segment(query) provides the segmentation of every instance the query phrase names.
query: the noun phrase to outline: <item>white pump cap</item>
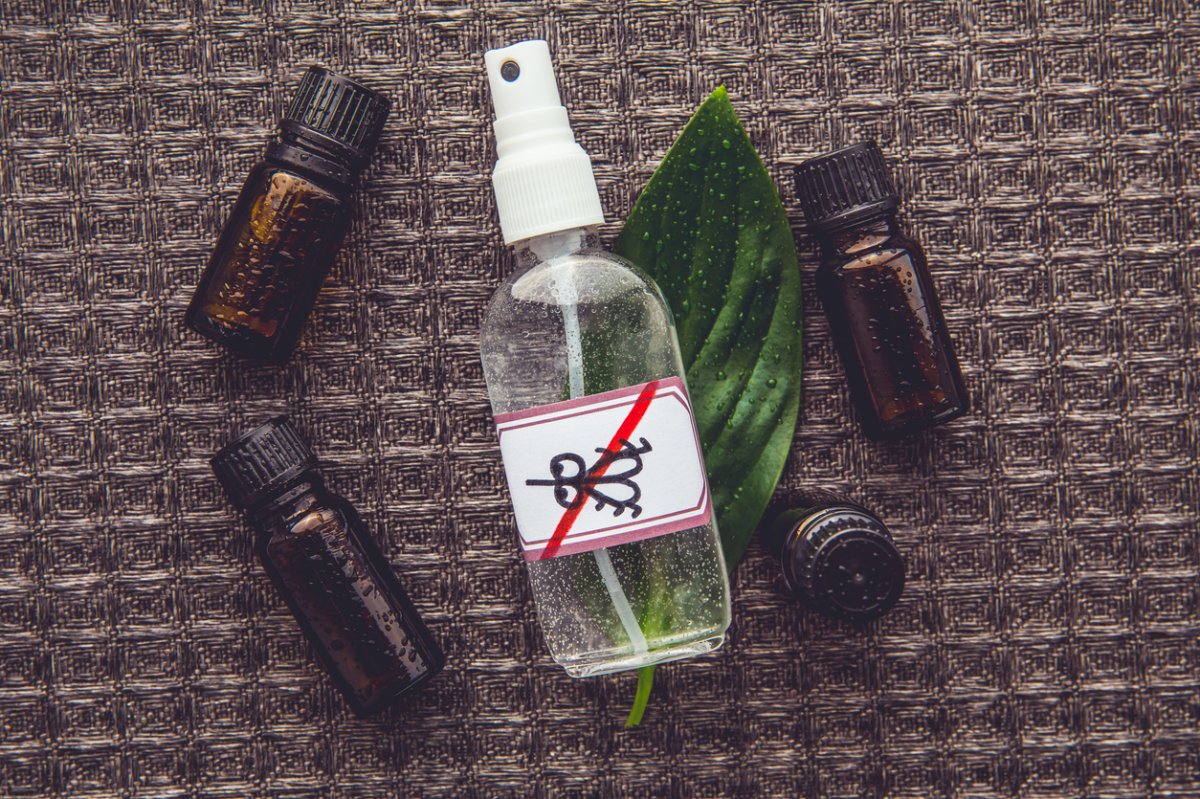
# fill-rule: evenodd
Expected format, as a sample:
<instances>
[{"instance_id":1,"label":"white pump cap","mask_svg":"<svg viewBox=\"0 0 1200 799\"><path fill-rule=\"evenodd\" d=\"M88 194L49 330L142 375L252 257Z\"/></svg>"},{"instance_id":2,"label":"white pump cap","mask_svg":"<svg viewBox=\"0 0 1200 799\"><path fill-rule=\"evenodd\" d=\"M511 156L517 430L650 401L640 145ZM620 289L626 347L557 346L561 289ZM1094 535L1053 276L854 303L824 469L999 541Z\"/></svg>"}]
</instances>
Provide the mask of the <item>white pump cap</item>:
<instances>
[{"instance_id":1,"label":"white pump cap","mask_svg":"<svg viewBox=\"0 0 1200 799\"><path fill-rule=\"evenodd\" d=\"M589 155L574 140L566 110L561 104L547 42L534 39L484 53L496 118L494 125L497 145L497 160L492 177L502 233L506 244L535 236L603 223L604 218Z\"/></svg>"}]
</instances>

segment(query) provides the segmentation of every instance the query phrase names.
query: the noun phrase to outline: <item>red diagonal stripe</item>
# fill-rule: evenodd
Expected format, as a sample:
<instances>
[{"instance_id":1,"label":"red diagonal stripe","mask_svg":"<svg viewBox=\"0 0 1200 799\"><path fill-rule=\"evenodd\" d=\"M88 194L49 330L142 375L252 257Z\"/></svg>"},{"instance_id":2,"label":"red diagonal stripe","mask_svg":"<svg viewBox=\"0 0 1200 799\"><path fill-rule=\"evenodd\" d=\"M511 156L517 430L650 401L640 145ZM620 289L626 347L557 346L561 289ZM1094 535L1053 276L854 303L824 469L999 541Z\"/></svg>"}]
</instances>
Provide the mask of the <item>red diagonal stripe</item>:
<instances>
[{"instance_id":1,"label":"red diagonal stripe","mask_svg":"<svg viewBox=\"0 0 1200 799\"><path fill-rule=\"evenodd\" d=\"M609 453L616 453L621 447L619 441L629 439L633 432L644 416L655 394L659 381L655 380L646 384L606 448ZM563 514L552 535L538 559L546 559L553 556L577 519L585 505L584 494L581 492L576 503ZM597 478L602 477L612 462L598 470L592 477Z\"/></svg>"}]
</instances>

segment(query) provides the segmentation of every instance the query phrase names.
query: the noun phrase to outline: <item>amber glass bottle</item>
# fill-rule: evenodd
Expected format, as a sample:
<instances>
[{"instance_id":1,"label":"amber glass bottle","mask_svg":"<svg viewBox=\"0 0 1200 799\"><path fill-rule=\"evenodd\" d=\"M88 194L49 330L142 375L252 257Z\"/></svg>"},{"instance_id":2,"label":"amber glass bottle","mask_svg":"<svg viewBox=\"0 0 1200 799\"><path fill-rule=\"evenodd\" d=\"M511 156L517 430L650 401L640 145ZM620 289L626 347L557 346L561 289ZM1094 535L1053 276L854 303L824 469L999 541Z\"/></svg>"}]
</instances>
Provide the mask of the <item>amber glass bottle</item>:
<instances>
[{"instance_id":1,"label":"amber glass bottle","mask_svg":"<svg viewBox=\"0 0 1200 799\"><path fill-rule=\"evenodd\" d=\"M444 657L386 561L367 534L352 505L326 489L317 471L316 458L286 417L278 417L226 445L211 461L215 474L236 505L246 511L258 534L256 547L262 563L351 706L359 714L370 714L429 681L444 665Z\"/></svg>"},{"instance_id":2,"label":"amber glass bottle","mask_svg":"<svg viewBox=\"0 0 1200 799\"><path fill-rule=\"evenodd\" d=\"M331 266L350 219L350 194L378 139L391 105L386 98L348 79L318 67L309 68L280 125L279 138L270 144L264 160L253 168L232 211L187 312L187 326L239 353L268 362L281 362L290 357L325 276Z\"/></svg>"},{"instance_id":3,"label":"amber glass bottle","mask_svg":"<svg viewBox=\"0 0 1200 799\"><path fill-rule=\"evenodd\" d=\"M857 504L826 491L809 491L797 496L793 506L779 515L766 533L766 545L780 560L785 580L790 591L810 608L829 617L852 622L869 622L882 616L896 604L902 594L905 581L905 563L885 524L872 512Z\"/></svg>"},{"instance_id":4,"label":"amber glass bottle","mask_svg":"<svg viewBox=\"0 0 1200 799\"><path fill-rule=\"evenodd\" d=\"M805 162L796 169L797 194L808 221L820 241L821 261L816 277L817 287L865 433L876 439L894 438L948 421L968 412L968 397L923 251L917 243L903 234L895 218L899 199L882 155L874 142L863 142Z\"/></svg>"}]
</instances>

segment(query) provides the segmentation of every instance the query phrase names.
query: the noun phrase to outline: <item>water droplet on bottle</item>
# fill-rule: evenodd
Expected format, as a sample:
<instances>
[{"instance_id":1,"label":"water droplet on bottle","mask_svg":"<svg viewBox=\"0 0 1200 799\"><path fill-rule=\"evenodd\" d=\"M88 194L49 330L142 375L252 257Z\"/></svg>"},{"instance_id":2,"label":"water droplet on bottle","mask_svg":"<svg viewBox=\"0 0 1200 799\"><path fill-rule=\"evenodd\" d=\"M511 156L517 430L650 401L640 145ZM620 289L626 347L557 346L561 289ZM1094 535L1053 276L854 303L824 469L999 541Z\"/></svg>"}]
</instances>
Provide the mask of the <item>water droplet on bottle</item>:
<instances>
[{"instance_id":1,"label":"water droplet on bottle","mask_svg":"<svg viewBox=\"0 0 1200 799\"><path fill-rule=\"evenodd\" d=\"M731 141L727 139L722 139L722 147L727 150L731 149L732 145Z\"/></svg>"}]
</instances>

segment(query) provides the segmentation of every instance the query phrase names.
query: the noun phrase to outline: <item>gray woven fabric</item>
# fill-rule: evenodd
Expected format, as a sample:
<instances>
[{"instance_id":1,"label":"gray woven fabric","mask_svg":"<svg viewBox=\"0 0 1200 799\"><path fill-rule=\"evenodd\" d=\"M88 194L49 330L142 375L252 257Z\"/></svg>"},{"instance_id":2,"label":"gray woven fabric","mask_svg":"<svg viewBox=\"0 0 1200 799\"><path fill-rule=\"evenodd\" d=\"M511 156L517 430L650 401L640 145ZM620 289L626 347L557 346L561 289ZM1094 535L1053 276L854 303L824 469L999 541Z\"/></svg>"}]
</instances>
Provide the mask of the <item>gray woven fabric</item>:
<instances>
[{"instance_id":1,"label":"gray woven fabric","mask_svg":"<svg viewBox=\"0 0 1200 799\"><path fill-rule=\"evenodd\" d=\"M1200 473L1197 462L1200 255L1200 8L1188 0L1012 2L613 4L302 2L243 3L4 0L0 8L0 796L36 797L1013 796L1200 796ZM790 166L836 145L874 135L894 161L912 231L926 244L977 407L967 420L897 444L867 443L849 421L846 388L811 290L806 299L807 368L801 425L777 501L808 485L843 489L887 518L910 562L910 583L900 608L865 634L812 616L783 595L776 566L755 545L735 577L735 627L720 654L662 670L644 727L620 729L634 686L627 676L574 682L552 664L539 635L516 545L477 355L477 330L488 295L512 262L499 242L488 178L492 155L481 51L536 34L550 39L576 129L594 157L612 233L674 136L709 89L724 83L790 207ZM250 534L220 495L206 460L231 434L286 410L308 431L333 485L356 502L447 650L450 665L427 693L373 721L350 717L253 558ZM397 100L351 234L297 356L282 368L249 366L181 329L182 314L225 214L306 64L317 62L355 75Z\"/></svg>"}]
</instances>

